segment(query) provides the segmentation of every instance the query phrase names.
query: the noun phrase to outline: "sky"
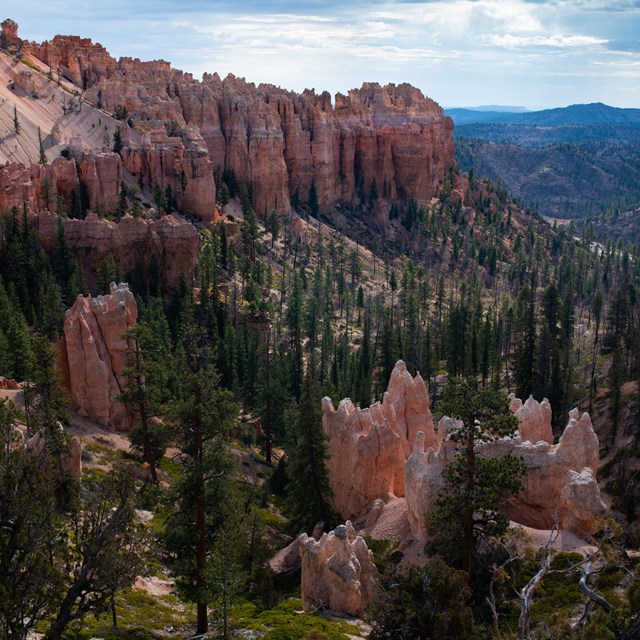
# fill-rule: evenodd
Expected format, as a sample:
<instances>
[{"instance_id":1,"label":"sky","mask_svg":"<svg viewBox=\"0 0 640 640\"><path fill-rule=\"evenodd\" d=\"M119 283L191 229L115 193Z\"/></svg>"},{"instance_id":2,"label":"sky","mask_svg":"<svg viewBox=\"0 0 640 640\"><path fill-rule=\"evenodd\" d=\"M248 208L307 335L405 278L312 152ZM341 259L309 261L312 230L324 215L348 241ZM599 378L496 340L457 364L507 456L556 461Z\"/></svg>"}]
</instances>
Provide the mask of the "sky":
<instances>
[{"instance_id":1,"label":"sky","mask_svg":"<svg viewBox=\"0 0 640 640\"><path fill-rule=\"evenodd\" d=\"M409 82L446 108L485 105L513 105L535 109L601 101L614 106L640 108L640 0L428 0L408 2L397 0L238 0L231 2L216 0L2 0L2 12L19 23L21 38L39 41L51 39L56 33L82 35L104 45L114 57L131 56L146 60L162 58L199 78L205 72L231 73L255 83L266 82L299 92L307 88L343 93L366 82Z\"/></svg>"}]
</instances>

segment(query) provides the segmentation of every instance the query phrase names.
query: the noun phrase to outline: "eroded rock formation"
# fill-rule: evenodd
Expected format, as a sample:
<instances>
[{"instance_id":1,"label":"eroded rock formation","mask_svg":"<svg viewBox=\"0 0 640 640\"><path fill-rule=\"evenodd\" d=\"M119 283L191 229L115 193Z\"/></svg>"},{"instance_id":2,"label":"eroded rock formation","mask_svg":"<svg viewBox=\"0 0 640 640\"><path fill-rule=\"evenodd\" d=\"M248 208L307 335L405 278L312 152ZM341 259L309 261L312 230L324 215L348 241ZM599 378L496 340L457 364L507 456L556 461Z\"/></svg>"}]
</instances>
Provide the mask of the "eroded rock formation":
<instances>
[{"instance_id":1,"label":"eroded rock formation","mask_svg":"<svg viewBox=\"0 0 640 640\"><path fill-rule=\"evenodd\" d=\"M329 398L323 398L323 428L329 439L330 458L327 462L337 510L345 518L362 518L372 509L367 518L376 520L383 505L396 497L405 497L412 536L421 541L428 538L428 522L438 495L444 486L443 471L458 446L449 436L461 427L459 422L446 416L439 421L436 435L434 430L426 386L419 374L413 379L401 360L395 367L382 402L365 409L357 409L350 399L343 399L335 410ZM523 458L527 468L523 491L508 504L508 512L511 519L518 523L539 529L551 528L557 515L560 526L580 534L590 531L593 524L605 511L594 476L598 468L599 444L588 414L573 410L558 444L553 444L551 406L545 398L541 403L530 397L525 403L511 396L510 408L518 420L518 435L512 439L504 439L482 446L482 455L493 456L509 454ZM364 527L375 526L373 521Z\"/></svg>"},{"instance_id":2,"label":"eroded rock formation","mask_svg":"<svg viewBox=\"0 0 640 640\"><path fill-rule=\"evenodd\" d=\"M556 516L560 527L582 535L589 532L595 520L606 512L594 475L597 471L599 455L599 444L588 414L574 409L570 414L568 423L558 443L554 445L540 439L533 443L529 437L533 429L524 418L520 423L520 434L512 439L503 439L481 447L481 454L487 456L499 456L510 454L522 458L526 466L523 491L511 500L507 508L510 518L515 522L538 529L552 529ZM441 475L450 457L455 454L456 443L445 439L438 449L425 448L422 439L417 438L414 450L405 467L405 491L412 533L417 539L425 540L428 532L428 523L440 490L443 486ZM547 412L535 400L528 399L534 417L540 411Z\"/></svg>"},{"instance_id":3,"label":"eroded rock formation","mask_svg":"<svg viewBox=\"0 0 640 640\"><path fill-rule=\"evenodd\" d=\"M357 409L350 399L341 400L336 411L329 397L322 399L323 415L323 427L329 438L329 474L335 496L335 503L339 513L345 518L357 517L366 512L376 498L386 498L404 495L404 462L409 455L417 432L427 434L429 446L435 446L435 436L426 386L418 373L414 379L407 370L405 363L399 360L393 371L382 403L375 403L367 409Z\"/></svg>"},{"instance_id":4,"label":"eroded rock formation","mask_svg":"<svg viewBox=\"0 0 640 640\"><path fill-rule=\"evenodd\" d=\"M122 335L136 323L137 309L135 299L126 284L112 285L110 294L93 298L78 296L73 306L66 313L64 323L64 333L60 346L62 375L69 392L72 406L81 416L87 416L105 427L120 430L127 430L131 424L129 415L117 396L122 393L125 381L122 375L128 343Z\"/></svg>"},{"instance_id":5,"label":"eroded rock formation","mask_svg":"<svg viewBox=\"0 0 640 640\"><path fill-rule=\"evenodd\" d=\"M109 214L117 211L122 175L122 163L119 155L110 151L96 150L80 150L75 158L57 158L49 165L34 164L29 166L19 163L8 163L0 167L0 213L7 213L13 206L21 212L24 205L30 213L34 214L42 210L57 211L61 202L67 211L71 209L74 196L79 197L80 181L87 200L87 204L91 210Z\"/></svg>"},{"instance_id":6,"label":"eroded rock formation","mask_svg":"<svg viewBox=\"0 0 640 640\"><path fill-rule=\"evenodd\" d=\"M528 441L535 443L543 441L553 445L552 416L552 412L551 405L545 397L542 402L537 402L531 395L523 405L521 398L515 398L514 393L509 396L510 404L510 409L519 421L519 434L522 441Z\"/></svg>"},{"instance_id":7,"label":"eroded rock formation","mask_svg":"<svg viewBox=\"0 0 640 640\"><path fill-rule=\"evenodd\" d=\"M11 49L15 49L19 48L22 42L18 35L18 24L14 21L10 19L6 19L0 25L1 29L0 36L0 44L4 47Z\"/></svg>"},{"instance_id":8,"label":"eroded rock formation","mask_svg":"<svg viewBox=\"0 0 640 640\"><path fill-rule=\"evenodd\" d=\"M453 123L436 103L408 84L382 86L370 82L346 95L338 94L333 105L330 94L308 91L298 94L269 85L256 86L232 75L222 79L216 74L205 74L201 82L160 60L145 62L130 58L112 59L102 45L74 36L57 36L47 43L23 43L23 50L76 84L90 102L110 112L132 117L134 132L126 138L123 158L136 176L146 178L145 169L159 162L156 156L169 155L170 160L159 174L151 174L152 186L166 182L175 187L176 171L180 182L188 180L183 205L193 214L211 216L208 204L215 193L211 188L212 168L233 170L238 180L252 187L256 209L264 214L274 209L288 213L292 196L305 203L314 183L320 205L360 203L374 187L381 197L429 200L453 162ZM169 132L172 142L160 138Z\"/></svg>"},{"instance_id":9,"label":"eroded rock formation","mask_svg":"<svg viewBox=\"0 0 640 640\"><path fill-rule=\"evenodd\" d=\"M124 216L118 223L99 217L95 214L90 214L83 220L65 218L62 222L66 238L74 254L79 261L88 285L92 290L101 264L109 255L113 256L122 276L129 279L145 274L151 286L159 286L163 292L174 292L182 274L189 282L198 257L199 245L198 232L192 224L185 220L170 215L154 220ZM56 215L43 211L37 218L38 229L46 251L52 251L56 243L59 219Z\"/></svg>"},{"instance_id":10,"label":"eroded rock formation","mask_svg":"<svg viewBox=\"0 0 640 640\"><path fill-rule=\"evenodd\" d=\"M323 534L319 541L302 534L298 537L301 559L301 589L304 609L310 611L320 607L358 617L362 616L375 595L378 582L377 577L377 570L373 562L372 555L363 538L355 535L355 530L348 520L345 525L340 525L332 532Z\"/></svg>"},{"instance_id":11,"label":"eroded rock formation","mask_svg":"<svg viewBox=\"0 0 640 640\"><path fill-rule=\"evenodd\" d=\"M79 482L82 478L82 444L79 438L74 436L70 439L68 451L63 456L61 461L63 470L71 475ZM46 445L46 439L38 433L23 443L25 447L39 454L41 453ZM59 427L62 431L65 428L59 423Z\"/></svg>"}]
</instances>

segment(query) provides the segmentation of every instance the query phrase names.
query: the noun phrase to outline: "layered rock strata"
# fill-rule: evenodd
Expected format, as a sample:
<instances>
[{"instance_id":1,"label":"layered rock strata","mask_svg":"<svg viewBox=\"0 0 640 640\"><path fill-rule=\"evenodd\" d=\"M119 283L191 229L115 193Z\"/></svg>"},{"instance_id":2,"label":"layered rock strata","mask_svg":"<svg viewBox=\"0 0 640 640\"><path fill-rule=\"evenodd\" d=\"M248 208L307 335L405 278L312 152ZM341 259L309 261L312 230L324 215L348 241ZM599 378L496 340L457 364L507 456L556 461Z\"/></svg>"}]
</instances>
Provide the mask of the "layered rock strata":
<instances>
[{"instance_id":1,"label":"layered rock strata","mask_svg":"<svg viewBox=\"0 0 640 640\"><path fill-rule=\"evenodd\" d=\"M319 541L302 534L298 537L301 560L301 589L303 604L306 611L324 608L357 617L362 617L375 596L378 583L377 570L373 562L372 554L363 538L355 535L355 530L348 520L345 525L340 525L332 532L323 534Z\"/></svg>"},{"instance_id":2,"label":"layered rock strata","mask_svg":"<svg viewBox=\"0 0 640 640\"><path fill-rule=\"evenodd\" d=\"M404 463L411 451L417 432L427 434L429 446L435 446L435 437L427 390L423 380L418 373L414 379L407 370L404 362L399 361L394 368L382 403L374 403L370 408L358 409L350 399L341 400L336 411L329 397L322 398L323 428L329 439L330 458L328 462L329 474L335 496L335 505L342 517L349 518L360 516L367 511L375 499L404 495Z\"/></svg>"},{"instance_id":3,"label":"layered rock strata","mask_svg":"<svg viewBox=\"0 0 640 640\"><path fill-rule=\"evenodd\" d=\"M101 264L109 256L113 256L122 276L129 280L143 274L164 292L174 292L182 275L189 281L197 262L199 247L199 235L194 226L187 221L170 215L154 220L124 216L118 223L100 217L95 214L90 214L83 220L65 218L62 222L65 236L74 255L78 259L89 288L93 290ZM36 222L45 249L49 252L54 249L60 220L56 215L43 211L37 218Z\"/></svg>"},{"instance_id":4,"label":"layered rock strata","mask_svg":"<svg viewBox=\"0 0 640 640\"><path fill-rule=\"evenodd\" d=\"M113 59L100 44L72 36L57 36L47 43L23 43L23 49L85 90L84 98L108 111L132 117L136 130L139 126L160 135L163 129L177 137L186 130L194 131L188 136L201 136L204 143L196 164L191 179L203 181L192 190L201 194L210 182L211 168L233 170L238 180L251 188L256 209L263 214L274 209L288 213L291 197L305 203L314 183L320 205L360 203L374 191L386 198L404 197L426 201L436 192L437 186L453 163L453 123L436 103L408 84L381 86L372 82L332 100L327 92L319 94L308 90L299 95L270 85L255 85L230 75L223 80L216 74L205 74L201 82L160 60L147 62L129 58ZM142 141L131 138L129 156ZM189 179L189 161L178 163ZM198 195L194 211L206 205ZM147 161L127 159L127 163L144 165ZM192 196L185 198L185 206L191 207ZM191 154L183 140L185 157Z\"/></svg>"},{"instance_id":5,"label":"layered rock strata","mask_svg":"<svg viewBox=\"0 0 640 640\"><path fill-rule=\"evenodd\" d=\"M100 150L83 150L78 153L77 158L57 158L50 164L45 165L37 164L26 166L21 163L10 163L0 166L0 214L5 214L15 207L20 213L25 207L32 215L44 209L55 213L62 205L66 211L71 210L74 197L79 197L81 187L90 210L111 213L117 210L122 176L122 165L120 157L113 152Z\"/></svg>"},{"instance_id":6,"label":"layered rock strata","mask_svg":"<svg viewBox=\"0 0 640 640\"><path fill-rule=\"evenodd\" d=\"M69 391L72 407L79 415L91 418L106 428L126 430L131 426L130 416L118 398L126 382L122 375L125 364L125 357L129 344L123 334L136 324L137 308L135 299L126 284L112 284L110 294L93 298L78 296L73 306L66 312L64 322L64 333L60 346L62 376Z\"/></svg>"}]
</instances>

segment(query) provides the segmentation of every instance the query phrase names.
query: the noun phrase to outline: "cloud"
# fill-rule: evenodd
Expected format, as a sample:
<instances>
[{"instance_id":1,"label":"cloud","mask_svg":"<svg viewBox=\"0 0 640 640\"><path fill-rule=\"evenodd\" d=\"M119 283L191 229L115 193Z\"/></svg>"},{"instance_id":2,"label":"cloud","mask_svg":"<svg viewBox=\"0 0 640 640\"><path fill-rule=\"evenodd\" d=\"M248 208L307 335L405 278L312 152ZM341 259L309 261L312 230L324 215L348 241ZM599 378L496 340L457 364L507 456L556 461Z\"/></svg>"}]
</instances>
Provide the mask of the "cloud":
<instances>
[{"instance_id":1,"label":"cloud","mask_svg":"<svg viewBox=\"0 0 640 640\"><path fill-rule=\"evenodd\" d=\"M79 0L2 0L6 16L19 20L24 37L49 40L55 33L76 33L101 42L112 54L169 59L178 67L198 75L205 71L232 72L256 82L267 81L297 90L312 85L340 92L369 80L384 82L410 81L444 104L510 103L543 104L606 100L608 95L624 95L630 106L640 106L640 86L625 84L624 78L635 77L636 67L628 65L640 61L640 0L349 0L244 0L240 2L228 0L117 0L100 4ZM612 80L604 87L595 65L606 65ZM559 74L576 79L572 86L562 86Z\"/></svg>"},{"instance_id":2,"label":"cloud","mask_svg":"<svg viewBox=\"0 0 640 640\"><path fill-rule=\"evenodd\" d=\"M588 36L572 36L556 35L546 36L542 35L528 36L522 36L507 34L503 35L489 35L485 36L486 42L499 47L511 48L526 47L554 47L558 48L587 47L598 45L606 44L609 40Z\"/></svg>"}]
</instances>

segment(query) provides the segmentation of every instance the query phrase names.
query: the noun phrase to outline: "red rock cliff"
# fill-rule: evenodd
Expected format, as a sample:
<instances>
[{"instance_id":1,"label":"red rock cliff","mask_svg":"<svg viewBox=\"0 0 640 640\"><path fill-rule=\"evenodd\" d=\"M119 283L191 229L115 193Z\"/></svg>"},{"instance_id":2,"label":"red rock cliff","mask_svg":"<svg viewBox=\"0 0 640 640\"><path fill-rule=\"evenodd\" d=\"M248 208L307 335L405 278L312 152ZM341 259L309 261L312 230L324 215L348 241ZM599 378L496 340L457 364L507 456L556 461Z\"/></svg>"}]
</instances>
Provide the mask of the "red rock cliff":
<instances>
[{"instance_id":1,"label":"red rock cliff","mask_svg":"<svg viewBox=\"0 0 640 640\"><path fill-rule=\"evenodd\" d=\"M197 130L204 141L212 167L233 169L238 179L251 186L256 207L261 213L276 208L286 212L294 195L304 203L314 180L321 206L339 203L356 204L368 195L374 182L379 196L429 199L453 162L452 122L437 104L409 84L391 85L366 84L345 96L338 93L332 106L330 94L311 91L298 94L268 85L256 86L230 75L222 81L217 74L205 74L201 82L161 61L143 62L125 57L116 62L101 46L76 37L57 36L50 42L27 45L30 52L87 90L84 97L108 110L124 107L135 121L153 122L173 128ZM125 151L126 163L140 167L153 161L133 158ZM194 175L202 177L203 169L195 169Z\"/></svg>"}]
</instances>

